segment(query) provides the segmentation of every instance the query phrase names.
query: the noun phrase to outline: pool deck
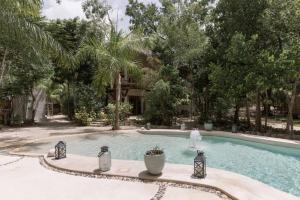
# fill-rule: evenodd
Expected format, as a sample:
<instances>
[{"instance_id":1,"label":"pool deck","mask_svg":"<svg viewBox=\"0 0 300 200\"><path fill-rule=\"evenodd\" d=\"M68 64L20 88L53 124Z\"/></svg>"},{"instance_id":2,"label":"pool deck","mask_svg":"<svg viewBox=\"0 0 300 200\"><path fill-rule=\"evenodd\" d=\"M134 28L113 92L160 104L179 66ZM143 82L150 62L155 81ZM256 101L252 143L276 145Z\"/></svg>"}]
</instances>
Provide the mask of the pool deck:
<instances>
[{"instance_id":1,"label":"pool deck","mask_svg":"<svg viewBox=\"0 0 300 200\"><path fill-rule=\"evenodd\" d=\"M299 200L299 198L287 193L278 190L265 184L242 175L222 170L211 168L207 168L207 177L204 179L193 179L191 176L193 172L193 166L188 165L174 164L166 163L165 167L161 176L152 176L147 173L143 161L118 160L112 160L112 167L110 171L101 173L107 175L129 177L151 180L168 181L176 183L203 185L219 189L237 199L246 200ZM97 158L74 155L67 155L67 158L59 160L45 157L45 160L47 164L58 169L91 174L100 172L97 171L98 166L98 162Z\"/></svg>"},{"instance_id":2,"label":"pool deck","mask_svg":"<svg viewBox=\"0 0 300 200\"><path fill-rule=\"evenodd\" d=\"M198 199L213 200L220 200L225 199L214 193L190 188L181 188L173 186L161 187L161 185L150 181L146 182L140 181L130 181L119 179L96 178L81 176L76 176L58 172L46 168L39 163L39 158L13 156L1 155L0 153L0 189L1 187L0 199L7 200L92 200L98 199L105 200L125 200L129 199L136 200L156 200L160 199L165 200L172 200L176 199L185 200L194 200ZM156 198L158 194L162 198Z\"/></svg>"},{"instance_id":3,"label":"pool deck","mask_svg":"<svg viewBox=\"0 0 300 200\"><path fill-rule=\"evenodd\" d=\"M208 136L216 136L232 138L244 140L254 142L266 144L274 145L291 148L295 148L300 149L300 141L292 140L277 138L268 137L255 135L251 135L239 133L233 133L221 131L211 131L199 130L201 134L201 135ZM173 130L169 129L167 130L163 129L159 129L143 130L141 129L136 131L142 134L157 135L184 135L189 136L189 135L191 131L189 130L181 131L183 130Z\"/></svg>"}]
</instances>

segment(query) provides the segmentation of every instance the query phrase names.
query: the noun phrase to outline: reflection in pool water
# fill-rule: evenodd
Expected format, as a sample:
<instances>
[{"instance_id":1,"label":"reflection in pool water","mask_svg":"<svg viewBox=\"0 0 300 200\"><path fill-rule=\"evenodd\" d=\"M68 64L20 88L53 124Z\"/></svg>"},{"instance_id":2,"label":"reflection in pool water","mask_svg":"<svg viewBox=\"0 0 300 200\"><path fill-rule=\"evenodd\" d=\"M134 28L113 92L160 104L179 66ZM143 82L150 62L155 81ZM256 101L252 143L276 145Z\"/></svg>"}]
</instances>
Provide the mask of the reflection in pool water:
<instances>
[{"instance_id":1,"label":"reflection in pool water","mask_svg":"<svg viewBox=\"0 0 300 200\"><path fill-rule=\"evenodd\" d=\"M290 193L295 195L300 196L300 150L250 142L241 140L221 137L209 136L204 136L200 144L205 153L209 167L217 168L235 172L247 176L265 183L276 188ZM176 137L152 135L147 135L135 134L131 135L127 134L119 135L106 135L72 138L66 139L67 143L67 149L68 153L90 156L96 157L101 145L108 145L112 153L112 158L117 159L143 160L143 154L150 148L158 146L165 150L167 162L174 163L187 164L192 165L196 152L188 148L189 144L189 137ZM56 142L41 145L38 149L35 147L34 151L44 153L54 146Z\"/></svg>"}]
</instances>

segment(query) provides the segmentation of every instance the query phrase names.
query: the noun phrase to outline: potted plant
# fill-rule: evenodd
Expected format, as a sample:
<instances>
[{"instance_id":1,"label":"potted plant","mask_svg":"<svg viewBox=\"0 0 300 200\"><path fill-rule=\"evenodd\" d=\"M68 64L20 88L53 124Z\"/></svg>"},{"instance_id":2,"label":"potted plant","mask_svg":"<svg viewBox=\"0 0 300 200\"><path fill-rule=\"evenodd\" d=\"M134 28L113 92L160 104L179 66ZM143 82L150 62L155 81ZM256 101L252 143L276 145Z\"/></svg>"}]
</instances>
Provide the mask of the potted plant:
<instances>
[{"instance_id":1,"label":"potted plant","mask_svg":"<svg viewBox=\"0 0 300 200\"><path fill-rule=\"evenodd\" d=\"M163 150L158 147L156 147L146 152L144 156L144 161L147 169L149 173L153 175L157 175L161 174L165 164L165 155Z\"/></svg>"},{"instance_id":2,"label":"potted plant","mask_svg":"<svg viewBox=\"0 0 300 200\"><path fill-rule=\"evenodd\" d=\"M213 127L213 124L211 120L208 120L208 121L204 123L204 129L208 131L212 131Z\"/></svg>"},{"instance_id":3,"label":"potted plant","mask_svg":"<svg viewBox=\"0 0 300 200\"><path fill-rule=\"evenodd\" d=\"M233 124L232 127L232 133L237 133L238 129L238 128L237 124Z\"/></svg>"}]
</instances>

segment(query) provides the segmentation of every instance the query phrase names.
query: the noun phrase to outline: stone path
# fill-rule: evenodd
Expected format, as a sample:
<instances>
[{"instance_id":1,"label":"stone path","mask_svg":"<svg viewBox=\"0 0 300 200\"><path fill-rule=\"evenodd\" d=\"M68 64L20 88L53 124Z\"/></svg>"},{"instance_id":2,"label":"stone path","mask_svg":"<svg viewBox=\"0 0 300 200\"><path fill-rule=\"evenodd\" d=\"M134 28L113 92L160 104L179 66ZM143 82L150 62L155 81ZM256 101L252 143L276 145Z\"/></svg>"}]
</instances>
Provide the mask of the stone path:
<instances>
[{"instance_id":1,"label":"stone path","mask_svg":"<svg viewBox=\"0 0 300 200\"><path fill-rule=\"evenodd\" d=\"M153 199L159 190L159 185L151 183L137 182L132 182L119 180L101 179L76 176L70 175L49 170L40 165L38 158L23 157L13 157L0 155L0 184L1 191L0 195L0 199L19 200L92 200L96 199L107 200L127 200L131 199L138 200L148 200ZM186 200L200 199L211 200L219 200L218 196L213 194L200 191L173 187L169 187L164 191L163 200L171 200L175 199Z\"/></svg>"}]
</instances>

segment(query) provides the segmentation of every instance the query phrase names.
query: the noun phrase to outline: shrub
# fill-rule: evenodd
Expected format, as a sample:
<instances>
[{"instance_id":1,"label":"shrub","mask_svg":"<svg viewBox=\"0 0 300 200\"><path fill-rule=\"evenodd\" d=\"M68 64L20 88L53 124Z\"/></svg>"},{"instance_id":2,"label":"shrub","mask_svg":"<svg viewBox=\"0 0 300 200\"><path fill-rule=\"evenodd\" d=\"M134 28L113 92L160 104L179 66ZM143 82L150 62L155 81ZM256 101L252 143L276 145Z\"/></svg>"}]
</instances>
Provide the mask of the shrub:
<instances>
[{"instance_id":1,"label":"shrub","mask_svg":"<svg viewBox=\"0 0 300 200\"><path fill-rule=\"evenodd\" d=\"M96 116L97 115L93 112L88 113L85 107L83 107L81 108L75 112L75 119L77 123L83 126L87 126L91 124L91 123L95 118Z\"/></svg>"},{"instance_id":2,"label":"shrub","mask_svg":"<svg viewBox=\"0 0 300 200\"><path fill-rule=\"evenodd\" d=\"M173 119L176 114L176 110L177 106L187 99L187 95L184 89L184 85L183 80L179 77L179 72L174 66L167 65L162 68L160 72L160 80L157 81L154 86L150 93L146 97L147 101L146 110L144 116L146 121L149 121L154 124L161 125L166 125L171 126Z\"/></svg>"},{"instance_id":3,"label":"shrub","mask_svg":"<svg viewBox=\"0 0 300 200\"><path fill-rule=\"evenodd\" d=\"M103 120L107 120L107 114L103 111L100 112L98 118L99 116L99 119Z\"/></svg>"},{"instance_id":4,"label":"shrub","mask_svg":"<svg viewBox=\"0 0 300 200\"><path fill-rule=\"evenodd\" d=\"M119 109L119 113L120 121L124 121L128 116L131 113L132 107L128 102L123 102L125 103L120 103ZM106 108L107 118L110 124L114 124L115 116L115 104L109 103Z\"/></svg>"},{"instance_id":5,"label":"shrub","mask_svg":"<svg viewBox=\"0 0 300 200\"><path fill-rule=\"evenodd\" d=\"M145 118L146 120L151 122L151 123L160 125L161 124L170 125L174 114L172 113L176 110L172 104L170 90L170 86L168 82L164 82L163 80L159 80L155 85L153 89L149 94L147 97L147 105L145 113Z\"/></svg>"},{"instance_id":6,"label":"shrub","mask_svg":"<svg viewBox=\"0 0 300 200\"><path fill-rule=\"evenodd\" d=\"M23 121L21 116L17 114L18 115L14 115L12 118L12 124L15 125L20 126L21 125Z\"/></svg>"},{"instance_id":7,"label":"shrub","mask_svg":"<svg viewBox=\"0 0 300 200\"><path fill-rule=\"evenodd\" d=\"M101 96L97 95L96 90L97 89L90 85L86 85L82 83L78 83L76 86L76 91L75 95L76 103L76 108L81 108L85 107L88 111L98 111L102 108L104 103L104 99L103 96Z\"/></svg>"}]
</instances>

